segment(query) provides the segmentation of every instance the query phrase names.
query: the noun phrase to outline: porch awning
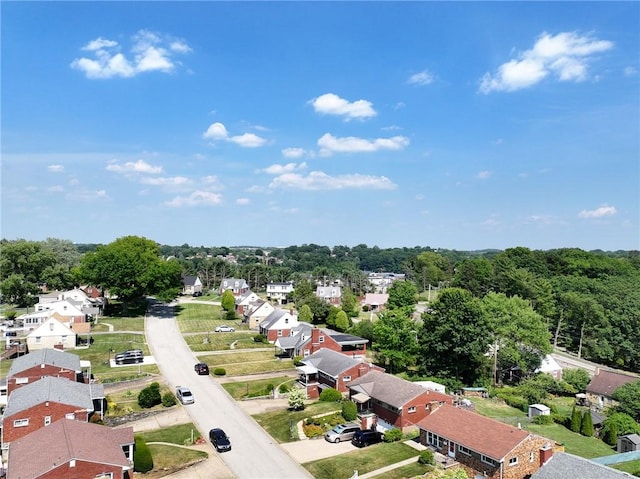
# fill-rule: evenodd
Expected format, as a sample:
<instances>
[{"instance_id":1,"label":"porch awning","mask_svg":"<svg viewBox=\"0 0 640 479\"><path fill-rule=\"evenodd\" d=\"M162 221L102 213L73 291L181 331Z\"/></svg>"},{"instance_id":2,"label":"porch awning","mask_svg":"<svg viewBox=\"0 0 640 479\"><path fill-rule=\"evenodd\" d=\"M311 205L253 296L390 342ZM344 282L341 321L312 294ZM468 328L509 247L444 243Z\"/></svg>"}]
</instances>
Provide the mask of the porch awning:
<instances>
[{"instance_id":1,"label":"porch awning","mask_svg":"<svg viewBox=\"0 0 640 479\"><path fill-rule=\"evenodd\" d=\"M371 399L367 394L363 393L358 393L350 397L352 400L360 404L365 403Z\"/></svg>"},{"instance_id":2,"label":"porch awning","mask_svg":"<svg viewBox=\"0 0 640 479\"><path fill-rule=\"evenodd\" d=\"M304 374L315 374L319 371L313 366L307 365L304 365L296 367L296 370Z\"/></svg>"}]
</instances>

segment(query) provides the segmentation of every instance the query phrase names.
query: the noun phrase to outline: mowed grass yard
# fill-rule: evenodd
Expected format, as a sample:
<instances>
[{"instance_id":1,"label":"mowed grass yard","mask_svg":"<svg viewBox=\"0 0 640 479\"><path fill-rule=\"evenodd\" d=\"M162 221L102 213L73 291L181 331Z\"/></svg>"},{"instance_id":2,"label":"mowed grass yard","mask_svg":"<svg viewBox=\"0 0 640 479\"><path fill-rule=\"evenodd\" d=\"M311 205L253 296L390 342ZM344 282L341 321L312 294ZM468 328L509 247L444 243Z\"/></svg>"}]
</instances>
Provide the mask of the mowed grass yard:
<instances>
[{"instance_id":1,"label":"mowed grass yard","mask_svg":"<svg viewBox=\"0 0 640 479\"><path fill-rule=\"evenodd\" d=\"M208 304L192 303L183 303L176 306L175 309L178 327L183 334L188 333L213 332L216 326L224 324L231 325L239 330L241 325L240 320L230 321L225 320L225 313L220 306Z\"/></svg>"},{"instance_id":2,"label":"mowed grass yard","mask_svg":"<svg viewBox=\"0 0 640 479\"><path fill-rule=\"evenodd\" d=\"M97 321L99 322L92 327L92 332L108 332L110 329L108 325L112 326L114 332L121 331L129 331L144 332L144 317L102 317Z\"/></svg>"},{"instance_id":3,"label":"mowed grass yard","mask_svg":"<svg viewBox=\"0 0 640 479\"><path fill-rule=\"evenodd\" d=\"M294 371L295 367L292 360L282 360L275 357L273 351L240 351L236 353L229 353L210 355L200 355L197 360L207 363L211 370L218 368L224 368L227 376L238 376L283 371Z\"/></svg>"},{"instance_id":4,"label":"mowed grass yard","mask_svg":"<svg viewBox=\"0 0 640 479\"><path fill-rule=\"evenodd\" d=\"M222 387L236 400L241 400L247 397L253 397L257 395L262 395L267 390L269 385L271 385L276 388L283 384L286 384L290 386L297 381L297 376L291 376L283 375L277 377L248 381L235 381L222 384Z\"/></svg>"},{"instance_id":5,"label":"mowed grass yard","mask_svg":"<svg viewBox=\"0 0 640 479\"><path fill-rule=\"evenodd\" d=\"M329 458L302 464L312 475L316 479L331 479L339 477L345 477L355 470L360 474L364 474L383 467L408 459L412 457L416 457L416 463L419 451L401 442L394 443L382 443L373 445L354 451ZM424 473L430 469L425 466L422 466ZM385 478L390 476L384 474Z\"/></svg>"}]
</instances>

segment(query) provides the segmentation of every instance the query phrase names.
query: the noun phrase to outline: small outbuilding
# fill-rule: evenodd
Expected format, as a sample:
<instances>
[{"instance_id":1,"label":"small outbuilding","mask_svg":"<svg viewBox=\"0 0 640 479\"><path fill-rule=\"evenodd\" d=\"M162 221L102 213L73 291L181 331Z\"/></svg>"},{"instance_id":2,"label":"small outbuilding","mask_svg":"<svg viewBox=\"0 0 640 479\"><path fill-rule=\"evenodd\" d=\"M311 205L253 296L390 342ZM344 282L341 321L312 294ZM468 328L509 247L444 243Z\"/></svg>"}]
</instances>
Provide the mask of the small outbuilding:
<instances>
[{"instance_id":1,"label":"small outbuilding","mask_svg":"<svg viewBox=\"0 0 640 479\"><path fill-rule=\"evenodd\" d=\"M617 452L620 453L629 452L640 451L640 435L636 434L626 434L628 435L619 436L617 442Z\"/></svg>"},{"instance_id":2,"label":"small outbuilding","mask_svg":"<svg viewBox=\"0 0 640 479\"><path fill-rule=\"evenodd\" d=\"M531 418L542 415L550 415L551 413L550 408L547 406L543 404L531 404L528 408L528 417Z\"/></svg>"}]
</instances>

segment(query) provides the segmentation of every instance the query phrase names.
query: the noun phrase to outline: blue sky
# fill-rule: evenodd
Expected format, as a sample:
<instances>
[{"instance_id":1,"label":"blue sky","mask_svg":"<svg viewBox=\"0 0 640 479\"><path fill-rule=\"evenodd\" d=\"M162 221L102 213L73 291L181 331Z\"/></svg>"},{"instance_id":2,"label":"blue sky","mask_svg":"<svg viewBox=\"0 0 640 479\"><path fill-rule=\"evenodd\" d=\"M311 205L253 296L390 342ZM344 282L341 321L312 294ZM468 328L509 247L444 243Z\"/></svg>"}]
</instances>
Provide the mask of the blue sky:
<instances>
[{"instance_id":1,"label":"blue sky","mask_svg":"<svg viewBox=\"0 0 640 479\"><path fill-rule=\"evenodd\" d=\"M640 20L640 2L430 3L202 2L1 2L2 106L2 238L39 240L54 237L80 242L108 243L124 235L141 235L163 244L284 246L307 243L330 245L426 246L465 250L524 246L534 249L569 247L611 250L640 248Z\"/></svg>"}]
</instances>

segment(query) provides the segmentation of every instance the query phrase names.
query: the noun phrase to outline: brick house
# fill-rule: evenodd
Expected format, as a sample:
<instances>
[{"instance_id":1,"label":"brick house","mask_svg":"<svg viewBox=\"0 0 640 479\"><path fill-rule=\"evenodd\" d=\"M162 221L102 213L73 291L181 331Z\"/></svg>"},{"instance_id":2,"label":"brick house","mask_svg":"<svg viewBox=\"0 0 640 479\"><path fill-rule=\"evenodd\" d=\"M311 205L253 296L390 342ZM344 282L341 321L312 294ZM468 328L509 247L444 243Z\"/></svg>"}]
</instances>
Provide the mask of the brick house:
<instances>
[{"instance_id":1,"label":"brick house","mask_svg":"<svg viewBox=\"0 0 640 479\"><path fill-rule=\"evenodd\" d=\"M61 419L47 427L43 427L11 443L9 448L6 479L36 478L41 479L83 479L90 478L129 479L133 477L134 437L133 428L112 429L104 426L65 419Z\"/></svg>"},{"instance_id":2,"label":"brick house","mask_svg":"<svg viewBox=\"0 0 640 479\"><path fill-rule=\"evenodd\" d=\"M469 411L449 405L441 405L418 423L421 444L432 447L437 451L452 458L462 466L471 477L479 477L491 479L525 479L535 472L553 453L554 443L548 439Z\"/></svg>"},{"instance_id":3,"label":"brick house","mask_svg":"<svg viewBox=\"0 0 640 479\"><path fill-rule=\"evenodd\" d=\"M299 324L297 315L293 315L293 310L289 311L281 309L276 309L266 317L259 325L259 332L267 337L269 342L274 343L279 337L289 336L292 329Z\"/></svg>"},{"instance_id":4,"label":"brick house","mask_svg":"<svg viewBox=\"0 0 640 479\"><path fill-rule=\"evenodd\" d=\"M75 382L59 377L44 377L39 380L13 391L10 395L2 419L2 449L6 448L8 444L36 430L49 425L61 419L67 418L85 422L95 413L102 419L106 408L106 400L103 386L99 384L87 384Z\"/></svg>"},{"instance_id":5,"label":"brick house","mask_svg":"<svg viewBox=\"0 0 640 479\"><path fill-rule=\"evenodd\" d=\"M612 397L615 390L621 386L635 381L639 381L640 377L604 369L597 369L596 374L591 380L586 389L587 399L591 405L598 407L600 409L616 405L618 403Z\"/></svg>"},{"instance_id":6,"label":"brick house","mask_svg":"<svg viewBox=\"0 0 640 479\"><path fill-rule=\"evenodd\" d=\"M81 367L80 359L77 355L55 349L40 349L19 357L14 360L9 370L7 377L7 394L9 395L15 390L20 387L37 381L45 376L64 378L73 381L84 382L84 376Z\"/></svg>"},{"instance_id":7,"label":"brick house","mask_svg":"<svg viewBox=\"0 0 640 479\"><path fill-rule=\"evenodd\" d=\"M348 383L349 393L349 398L358 405L358 411L365 430L376 426L381 429L399 428L406 432L416 428L416 424L427 416L441 404L452 404L453 397L436 391L428 390L419 385L395 376L380 371L374 370Z\"/></svg>"},{"instance_id":8,"label":"brick house","mask_svg":"<svg viewBox=\"0 0 640 479\"><path fill-rule=\"evenodd\" d=\"M302 360L303 365L296 368L299 375L299 384L306 389L308 398L313 399L318 398L322 390L328 388L333 388L344 394L348 393L348 385L351 381L360 377L373 370L383 371L379 367L359 359L355 359L336 351L329 349L322 349Z\"/></svg>"},{"instance_id":9,"label":"brick house","mask_svg":"<svg viewBox=\"0 0 640 479\"><path fill-rule=\"evenodd\" d=\"M231 290L234 296L237 297L249 291L250 289L245 279L230 278L226 278L221 281L221 283L218 291L221 296L226 290Z\"/></svg>"},{"instance_id":10,"label":"brick house","mask_svg":"<svg viewBox=\"0 0 640 479\"><path fill-rule=\"evenodd\" d=\"M344 354L354 358L364 358L366 355L366 345L369 340L355 336L339 332L326 328L317 328L307 323L301 322L290 331L290 336L280 337L276 340L275 345L281 350L283 354L293 357L298 356L307 357L322 349L330 349Z\"/></svg>"}]
</instances>

